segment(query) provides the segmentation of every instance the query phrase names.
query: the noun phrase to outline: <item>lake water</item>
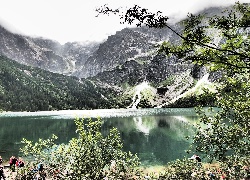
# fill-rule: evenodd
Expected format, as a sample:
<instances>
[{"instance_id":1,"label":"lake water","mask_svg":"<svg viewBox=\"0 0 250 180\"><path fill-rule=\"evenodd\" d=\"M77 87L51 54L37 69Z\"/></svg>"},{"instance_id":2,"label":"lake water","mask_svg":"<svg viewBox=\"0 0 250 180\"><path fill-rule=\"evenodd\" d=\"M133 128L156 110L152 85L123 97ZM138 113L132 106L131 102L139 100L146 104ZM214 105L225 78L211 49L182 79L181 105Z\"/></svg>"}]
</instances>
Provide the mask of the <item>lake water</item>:
<instances>
[{"instance_id":1,"label":"lake water","mask_svg":"<svg viewBox=\"0 0 250 180\"><path fill-rule=\"evenodd\" d=\"M59 111L37 112L14 112L0 113L0 155L7 160L12 155L19 156L18 152L20 147L22 138L27 138L25 139L36 141L40 138L47 139L53 134L57 135L59 138L57 143L66 143L73 137L77 137L75 132L76 128L74 121L75 117L86 118L94 118L99 117L103 120L102 131L104 134L108 132L110 128L115 127L119 129L124 145L124 151L130 151L138 155L143 165L164 165L168 162L178 158L182 158L187 155L185 151L191 143L184 137L193 134L193 129L190 123L194 123L198 118L193 108L179 108L175 109L169 108L161 108L159 109L154 108L150 109L105 109L99 110Z\"/></svg>"}]
</instances>

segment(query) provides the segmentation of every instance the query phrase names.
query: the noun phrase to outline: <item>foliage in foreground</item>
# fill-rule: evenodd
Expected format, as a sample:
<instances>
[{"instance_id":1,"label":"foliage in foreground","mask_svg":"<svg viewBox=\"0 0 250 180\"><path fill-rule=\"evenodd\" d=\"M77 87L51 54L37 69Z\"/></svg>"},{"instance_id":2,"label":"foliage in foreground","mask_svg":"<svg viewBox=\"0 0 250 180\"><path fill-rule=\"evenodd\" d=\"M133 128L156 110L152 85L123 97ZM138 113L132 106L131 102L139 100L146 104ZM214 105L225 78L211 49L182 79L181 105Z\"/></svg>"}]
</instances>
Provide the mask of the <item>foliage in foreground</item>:
<instances>
[{"instance_id":1,"label":"foliage in foreground","mask_svg":"<svg viewBox=\"0 0 250 180\"><path fill-rule=\"evenodd\" d=\"M92 121L90 118L87 122L83 119L76 118L75 122L77 126L77 132L80 137L71 139L67 144L56 145L55 141L57 138L54 134L51 139L45 140L40 139L38 142L34 143L28 140L24 139L23 142L25 146L21 150L26 158L31 158L31 162L26 166L26 170L20 171L20 176L28 176L31 168L39 163L43 163L47 170L48 176L53 176L53 172L57 172L60 171L60 176L64 179L102 179L105 175L112 179L117 179L121 176L125 176L132 173L133 167L139 166L139 160L137 156L123 151L122 148L123 147L119 133L116 128L111 129L109 134L104 138L100 131L102 120Z\"/></svg>"},{"instance_id":2,"label":"foliage in foreground","mask_svg":"<svg viewBox=\"0 0 250 180\"><path fill-rule=\"evenodd\" d=\"M40 139L38 142L34 143L25 139L22 141L25 145L21 150L29 161L24 168L19 168L17 179L20 178L31 179L34 175L31 170L35 168L38 163L43 163L45 168L46 176L54 179L58 178L65 179L101 179L105 178L112 179L144 179L146 178L164 180L162 179L181 179L185 180L212 179L225 179L236 180L250 177L250 173L249 169L250 163L250 157L246 156L242 157L238 156L228 156L226 162L217 161L211 164L205 163L198 163L195 161L189 159L177 160L169 163L164 170L158 173L154 172L148 173L139 168L139 160L136 155L133 155L122 151L122 143L117 129L113 128L107 137L103 137L100 131L101 124L101 120L93 121L90 118L87 122L83 119L76 119L78 138L74 138L66 144L56 145L55 141L57 138L54 134L51 139L44 140Z\"/></svg>"},{"instance_id":3,"label":"foliage in foreground","mask_svg":"<svg viewBox=\"0 0 250 180\"><path fill-rule=\"evenodd\" d=\"M195 161L189 159L177 160L173 162L170 163L165 170L165 171L160 174L158 179L171 179L192 180L202 180L200 179L207 180L213 179L218 180L224 179L228 180L232 180L245 179L250 178L250 172L249 168L250 164L249 157L245 157L243 158L241 157L231 156L226 163L220 162L210 164L206 163L202 163L200 164Z\"/></svg>"}]
</instances>

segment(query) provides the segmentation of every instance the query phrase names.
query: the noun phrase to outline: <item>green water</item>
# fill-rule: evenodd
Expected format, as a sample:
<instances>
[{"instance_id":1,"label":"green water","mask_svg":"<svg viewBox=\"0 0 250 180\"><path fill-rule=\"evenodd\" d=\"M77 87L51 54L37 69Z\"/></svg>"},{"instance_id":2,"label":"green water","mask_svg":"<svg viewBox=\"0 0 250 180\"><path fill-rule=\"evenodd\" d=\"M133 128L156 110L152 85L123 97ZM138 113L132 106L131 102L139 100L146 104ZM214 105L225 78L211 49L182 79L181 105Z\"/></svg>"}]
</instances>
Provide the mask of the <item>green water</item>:
<instances>
[{"instance_id":1,"label":"green water","mask_svg":"<svg viewBox=\"0 0 250 180\"><path fill-rule=\"evenodd\" d=\"M40 138L46 139L55 133L59 138L57 143L67 143L72 137L76 137L74 119L76 117L94 118L97 117L101 117L103 121L102 129L103 135L107 134L110 128L115 127L119 129L124 145L124 151L130 151L137 154L141 160L142 164L147 165L163 165L170 161L178 158L182 158L187 155L185 151L188 147L190 143L185 137L194 133L190 123L196 122L198 118L193 109L164 109L120 110L112 110L75 111L64 111L42 112L30 113L26 112L20 113L4 113L0 114L0 155L7 160L11 155L20 156L19 151L22 138L36 141Z\"/></svg>"}]
</instances>

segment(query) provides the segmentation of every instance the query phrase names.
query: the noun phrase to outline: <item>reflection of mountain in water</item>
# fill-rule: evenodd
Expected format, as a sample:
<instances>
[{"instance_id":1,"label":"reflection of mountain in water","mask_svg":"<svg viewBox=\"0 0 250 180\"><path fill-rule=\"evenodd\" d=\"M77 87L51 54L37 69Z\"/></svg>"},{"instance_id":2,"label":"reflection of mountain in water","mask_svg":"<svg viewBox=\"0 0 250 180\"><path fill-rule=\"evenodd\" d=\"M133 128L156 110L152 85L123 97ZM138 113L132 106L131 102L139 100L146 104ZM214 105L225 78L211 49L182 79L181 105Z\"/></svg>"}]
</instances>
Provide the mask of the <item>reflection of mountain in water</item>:
<instances>
[{"instance_id":1,"label":"reflection of mountain in water","mask_svg":"<svg viewBox=\"0 0 250 180\"><path fill-rule=\"evenodd\" d=\"M149 133L152 128L152 126L148 126L144 124L143 125L143 121L142 117L134 117L133 120L134 121L136 125L136 129L141 132L142 132L146 135L149 135Z\"/></svg>"},{"instance_id":2,"label":"reflection of mountain in water","mask_svg":"<svg viewBox=\"0 0 250 180\"><path fill-rule=\"evenodd\" d=\"M133 121L135 122L136 128L138 131L142 132L146 135L149 135L150 131L154 129L163 130L164 132L164 129L166 134L171 133L172 135L175 139L179 137L179 138L183 139L183 137L184 137L193 132L189 132L193 130L190 129L188 131L188 129L190 126L189 121L190 121L188 117L182 116L156 116L158 117L152 116L154 117L133 117ZM187 131L183 131L183 128L186 128Z\"/></svg>"},{"instance_id":3,"label":"reflection of mountain in water","mask_svg":"<svg viewBox=\"0 0 250 180\"><path fill-rule=\"evenodd\" d=\"M126 151L130 151L134 153L137 153L141 160L144 165L149 164L165 164L170 161L178 158L182 158L186 155L185 150L187 150L190 143L185 136L192 135L193 131L192 126L188 122L197 120L197 117L193 116L165 116L161 115L159 116L147 116L127 117L116 119L111 118L105 119L104 123L103 130L107 131L110 127L117 127L121 134L121 136L124 141L124 148Z\"/></svg>"}]
</instances>

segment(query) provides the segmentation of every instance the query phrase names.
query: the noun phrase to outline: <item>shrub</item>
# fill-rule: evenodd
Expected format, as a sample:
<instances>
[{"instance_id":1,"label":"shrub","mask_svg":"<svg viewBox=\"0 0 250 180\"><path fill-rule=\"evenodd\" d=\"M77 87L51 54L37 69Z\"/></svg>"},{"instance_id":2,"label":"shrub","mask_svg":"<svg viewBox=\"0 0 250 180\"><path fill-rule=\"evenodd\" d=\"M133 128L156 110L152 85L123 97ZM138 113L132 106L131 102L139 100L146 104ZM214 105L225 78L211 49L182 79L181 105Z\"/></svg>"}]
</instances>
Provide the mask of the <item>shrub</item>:
<instances>
[{"instance_id":1,"label":"shrub","mask_svg":"<svg viewBox=\"0 0 250 180\"><path fill-rule=\"evenodd\" d=\"M105 176L109 176L110 178L116 179L121 176L126 176L132 173L134 167L139 166L139 160L137 156L122 150L123 146L118 130L115 128L111 129L108 135L104 137L101 132L101 125L102 121L100 119L93 121L90 119L86 120L77 118L75 121L77 128L78 138L73 138L66 144L55 145L55 140L58 138L54 135L49 139L45 140L39 139L39 141L35 143L25 139L23 139L24 147L20 149L27 159L31 159L27 166L26 170L20 171L22 177L27 176L30 171L33 167L33 164L43 163L46 170L47 176L53 176L54 172L60 172L60 176L64 179L101 179Z\"/></svg>"}]
</instances>

